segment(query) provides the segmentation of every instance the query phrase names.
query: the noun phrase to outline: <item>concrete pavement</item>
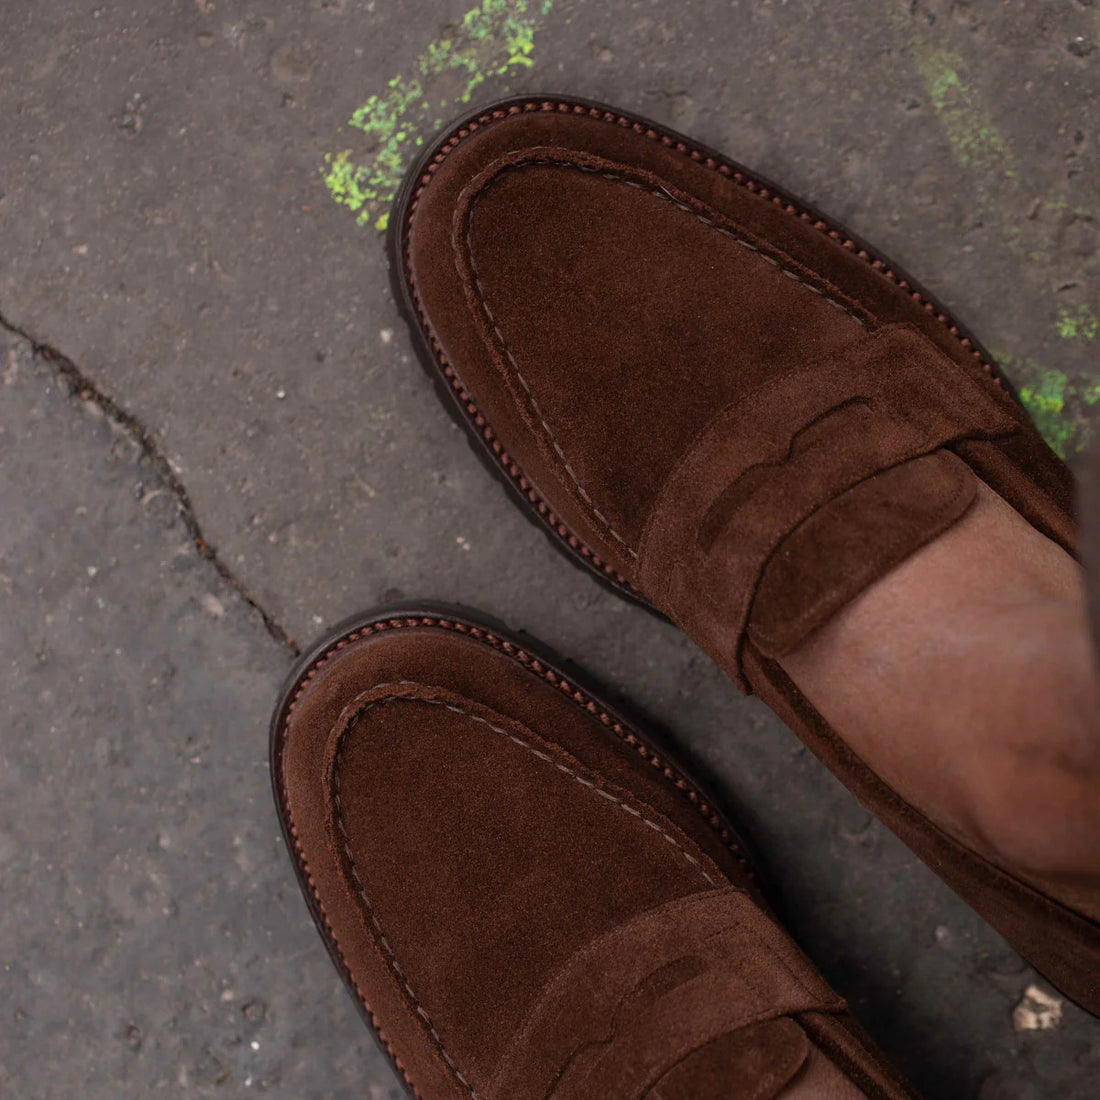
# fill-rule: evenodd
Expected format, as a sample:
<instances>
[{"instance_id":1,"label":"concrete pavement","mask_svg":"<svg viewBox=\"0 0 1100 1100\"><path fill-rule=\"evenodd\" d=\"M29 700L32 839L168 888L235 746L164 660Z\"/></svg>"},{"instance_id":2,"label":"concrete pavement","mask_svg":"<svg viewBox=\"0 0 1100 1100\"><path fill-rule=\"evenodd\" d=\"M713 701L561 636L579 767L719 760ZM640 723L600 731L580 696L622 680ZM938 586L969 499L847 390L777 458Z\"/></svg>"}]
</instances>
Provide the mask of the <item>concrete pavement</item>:
<instances>
[{"instance_id":1,"label":"concrete pavement","mask_svg":"<svg viewBox=\"0 0 1100 1100\"><path fill-rule=\"evenodd\" d=\"M1055 1030L1016 1032L1011 1012L1036 976L853 801L763 707L744 697L677 631L618 601L557 555L484 472L419 370L390 294L382 233L395 181L420 140L466 104L525 90L564 90L607 101L677 126L787 185L881 246L962 315L996 352L1053 444L1073 460L1100 410L1100 10L1092 0L702 0L693 4L516 0L431 4L415 0L181 0L171 5L0 0L0 568L3 725L0 729L0 1005L0 1094L31 1100L232 1096L397 1098L401 1094L343 993L294 886L267 793L265 720L296 646L354 610L401 595L462 600L536 633L655 714L738 805L784 892L796 936L922 1091L942 1100L1094 1100L1100 1093L1100 1024L1068 1004Z\"/></svg>"}]
</instances>

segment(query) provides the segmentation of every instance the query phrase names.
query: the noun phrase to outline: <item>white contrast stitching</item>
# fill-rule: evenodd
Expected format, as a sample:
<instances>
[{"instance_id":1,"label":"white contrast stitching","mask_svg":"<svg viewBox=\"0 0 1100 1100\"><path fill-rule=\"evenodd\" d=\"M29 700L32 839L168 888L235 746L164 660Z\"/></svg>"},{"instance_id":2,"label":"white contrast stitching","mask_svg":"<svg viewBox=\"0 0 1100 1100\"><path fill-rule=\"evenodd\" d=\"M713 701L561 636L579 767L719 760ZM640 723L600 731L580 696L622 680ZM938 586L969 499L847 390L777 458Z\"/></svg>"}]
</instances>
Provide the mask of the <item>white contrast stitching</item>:
<instances>
[{"instance_id":1,"label":"white contrast stitching","mask_svg":"<svg viewBox=\"0 0 1100 1100\"><path fill-rule=\"evenodd\" d=\"M421 1004L397 961L395 954L385 935L357 867L344 821L341 794L341 771L347 738L354 726L371 708L398 700L408 700L439 706L478 722L501 734L539 759L549 763L575 780L638 819L673 845L713 888L719 884L680 843L677 839L656 823L615 795L598 787L572 769L560 763L502 727L470 711L439 700L429 699L408 692L392 695L370 702L347 718L345 728L341 733L333 765L334 799L338 824L354 882L365 905L388 964L399 977L416 1013L423 1019L442 1056L474 1100L482 1100L447 1051L428 1013ZM380 684L374 690L404 685Z\"/></svg>"},{"instance_id":2,"label":"white contrast stitching","mask_svg":"<svg viewBox=\"0 0 1100 1100\"><path fill-rule=\"evenodd\" d=\"M565 161L532 159L509 164L502 172L528 166L558 166L604 177L648 193L677 207L752 252L790 278L822 298L827 303L843 312L860 326L866 328L866 322L846 306L821 289L812 285L800 275L726 227L720 225L677 199L664 187L644 184L618 174ZM583 486L568 460L489 307L474 257L472 241L473 208L480 199L480 193L471 205L467 218L466 237L466 253L480 303L504 354L510 363L554 449L574 485L601 524L632 558L637 559L638 553L615 529Z\"/></svg>"}]
</instances>

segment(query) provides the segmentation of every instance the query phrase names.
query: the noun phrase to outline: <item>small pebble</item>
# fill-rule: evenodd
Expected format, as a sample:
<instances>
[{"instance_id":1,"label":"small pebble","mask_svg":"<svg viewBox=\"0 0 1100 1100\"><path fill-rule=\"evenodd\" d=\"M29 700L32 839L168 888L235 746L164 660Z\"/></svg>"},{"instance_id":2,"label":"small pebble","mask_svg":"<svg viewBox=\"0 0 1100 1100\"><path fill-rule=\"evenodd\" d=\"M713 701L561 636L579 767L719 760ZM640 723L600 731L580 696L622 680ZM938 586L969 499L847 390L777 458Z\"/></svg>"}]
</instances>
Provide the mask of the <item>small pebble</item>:
<instances>
[{"instance_id":1,"label":"small pebble","mask_svg":"<svg viewBox=\"0 0 1100 1100\"><path fill-rule=\"evenodd\" d=\"M1063 1012L1063 1001L1046 993L1036 985L1028 985L1022 998L1013 1011L1013 1024L1016 1032L1054 1030L1060 1026Z\"/></svg>"},{"instance_id":2,"label":"small pebble","mask_svg":"<svg viewBox=\"0 0 1100 1100\"><path fill-rule=\"evenodd\" d=\"M224 606L220 600L211 593L204 593L200 598L201 605L209 614L216 618L220 618L224 616L225 612Z\"/></svg>"}]
</instances>

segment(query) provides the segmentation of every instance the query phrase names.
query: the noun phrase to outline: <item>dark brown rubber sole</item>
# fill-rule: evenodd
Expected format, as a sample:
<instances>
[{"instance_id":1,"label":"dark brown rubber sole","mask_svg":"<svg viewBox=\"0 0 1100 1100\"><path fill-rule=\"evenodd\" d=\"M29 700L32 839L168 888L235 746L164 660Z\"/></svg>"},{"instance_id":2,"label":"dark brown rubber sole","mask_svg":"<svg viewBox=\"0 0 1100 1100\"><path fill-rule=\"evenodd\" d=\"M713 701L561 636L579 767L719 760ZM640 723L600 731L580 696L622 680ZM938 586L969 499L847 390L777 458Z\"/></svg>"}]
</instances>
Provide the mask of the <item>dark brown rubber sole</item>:
<instances>
[{"instance_id":1,"label":"dark brown rubber sole","mask_svg":"<svg viewBox=\"0 0 1100 1100\"><path fill-rule=\"evenodd\" d=\"M407 273L407 251L410 208L432 164L439 161L474 128L479 130L517 114L545 111L586 115L641 132L726 176L850 248L885 278L906 290L923 308L937 317L1001 387L1019 403L1017 392L976 337L933 296L899 267L855 234L773 182L692 139L642 117L595 102L571 96L531 95L504 99L469 113L445 128L428 144L410 167L395 200L389 228L390 269L396 302L410 329L422 365L435 384L453 418L466 430L471 446L492 474L504 484L527 518L545 531L554 546L617 594L663 618L663 614L566 527L522 469L503 448L464 385L459 374L435 342L416 303L416 295Z\"/></svg>"}]
</instances>

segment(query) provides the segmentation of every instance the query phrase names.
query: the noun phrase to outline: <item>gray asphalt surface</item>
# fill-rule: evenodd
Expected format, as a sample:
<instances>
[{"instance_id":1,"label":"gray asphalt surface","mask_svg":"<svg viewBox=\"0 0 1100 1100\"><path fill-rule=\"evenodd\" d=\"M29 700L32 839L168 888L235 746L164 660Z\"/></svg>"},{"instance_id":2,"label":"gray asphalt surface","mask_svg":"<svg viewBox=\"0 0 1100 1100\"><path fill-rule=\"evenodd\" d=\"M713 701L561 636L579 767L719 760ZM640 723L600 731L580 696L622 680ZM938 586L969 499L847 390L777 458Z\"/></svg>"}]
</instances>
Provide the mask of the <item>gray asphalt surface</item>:
<instances>
[{"instance_id":1,"label":"gray asphalt surface","mask_svg":"<svg viewBox=\"0 0 1100 1100\"><path fill-rule=\"evenodd\" d=\"M413 0L179 0L169 5L0 0L0 690L0 1096L31 1100L173 1097L398 1098L401 1093L339 985L294 884L268 794L265 722L297 646L359 608L407 595L467 602L538 635L654 714L736 805L783 891L795 935L911 1079L934 1100L1098 1100L1100 1023L1068 1004L1055 1030L1017 1032L1011 1012L1036 975L849 797L756 700L744 698L678 631L617 600L557 554L485 473L418 367L390 293L382 231L394 175L437 121L510 91L567 91L611 102L680 128L787 185L875 242L953 307L997 353L1052 441L1072 459L1089 438L1100 377L1096 315L1100 305L1100 10L1092 0L703 0L694 4L512 0L434 4ZM341 164L363 169L341 192Z\"/></svg>"}]
</instances>

